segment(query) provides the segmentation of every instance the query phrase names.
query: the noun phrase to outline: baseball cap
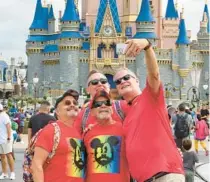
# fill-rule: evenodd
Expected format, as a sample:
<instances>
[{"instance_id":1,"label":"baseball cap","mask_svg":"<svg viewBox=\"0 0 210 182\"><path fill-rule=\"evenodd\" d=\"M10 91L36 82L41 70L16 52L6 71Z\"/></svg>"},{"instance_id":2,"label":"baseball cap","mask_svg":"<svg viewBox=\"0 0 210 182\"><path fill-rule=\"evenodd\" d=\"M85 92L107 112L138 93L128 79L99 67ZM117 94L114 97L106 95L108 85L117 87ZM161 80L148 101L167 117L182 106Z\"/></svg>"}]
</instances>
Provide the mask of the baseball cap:
<instances>
[{"instance_id":1,"label":"baseball cap","mask_svg":"<svg viewBox=\"0 0 210 182\"><path fill-rule=\"evenodd\" d=\"M4 110L3 109L3 105L1 103L0 105L0 111Z\"/></svg>"},{"instance_id":2,"label":"baseball cap","mask_svg":"<svg viewBox=\"0 0 210 182\"><path fill-rule=\"evenodd\" d=\"M93 99L94 102L98 97L104 97L108 99L109 101L111 99L109 93L108 94L105 90L101 90L97 92L96 93Z\"/></svg>"},{"instance_id":3,"label":"baseball cap","mask_svg":"<svg viewBox=\"0 0 210 182\"><path fill-rule=\"evenodd\" d=\"M65 97L70 96L74 97L75 100L78 101L79 95L79 94L76 90L70 89L66 91L62 96L57 99L55 104L55 108L57 108L58 105Z\"/></svg>"}]
</instances>

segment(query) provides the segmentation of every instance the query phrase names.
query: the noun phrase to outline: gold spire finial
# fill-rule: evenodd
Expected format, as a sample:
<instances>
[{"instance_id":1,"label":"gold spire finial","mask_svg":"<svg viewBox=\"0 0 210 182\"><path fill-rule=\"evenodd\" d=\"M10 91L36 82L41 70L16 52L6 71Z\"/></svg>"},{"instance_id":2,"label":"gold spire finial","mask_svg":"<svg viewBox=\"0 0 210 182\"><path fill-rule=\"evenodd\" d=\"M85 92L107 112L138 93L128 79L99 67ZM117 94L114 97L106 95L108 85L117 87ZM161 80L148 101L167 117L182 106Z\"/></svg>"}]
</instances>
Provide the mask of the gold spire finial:
<instances>
[{"instance_id":1,"label":"gold spire finial","mask_svg":"<svg viewBox=\"0 0 210 182\"><path fill-rule=\"evenodd\" d=\"M94 34L94 23L92 19L90 27L90 32L91 38Z\"/></svg>"},{"instance_id":2,"label":"gold spire finial","mask_svg":"<svg viewBox=\"0 0 210 182\"><path fill-rule=\"evenodd\" d=\"M209 3L208 2L208 0L205 0L205 4Z\"/></svg>"}]
</instances>

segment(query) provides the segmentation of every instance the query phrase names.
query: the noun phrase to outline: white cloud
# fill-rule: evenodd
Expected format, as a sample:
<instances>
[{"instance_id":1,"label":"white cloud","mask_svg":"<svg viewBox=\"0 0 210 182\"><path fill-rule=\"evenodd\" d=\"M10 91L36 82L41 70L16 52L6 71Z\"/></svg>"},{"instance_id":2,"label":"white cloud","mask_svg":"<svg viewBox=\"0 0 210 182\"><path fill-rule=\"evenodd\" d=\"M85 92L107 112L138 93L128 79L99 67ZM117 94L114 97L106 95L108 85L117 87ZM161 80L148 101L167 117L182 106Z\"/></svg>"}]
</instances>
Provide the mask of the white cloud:
<instances>
[{"instance_id":1,"label":"white cloud","mask_svg":"<svg viewBox=\"0 0 210 182\"><path fill-rule=\"evenodd\" d=\"M17 58L22 56L25 61L27 58L25 52L25 42L27 38L29 31L30 24L32 23L36 4L36 0L7 0L5 1L1 0L0 7L0 22L1 26L0 31L0 51L5 59L10 59L11 56ZM192 30L192 36L195 40L197 34L202 16L205 0L178 0L179 4L179 10L181 10L183 4L185 8L185 15L187 29ZM64 10L64 0L47 0L47 2L52 2L56 18L58 17L59 10ZM163 15L165 14L165 10L166 6L168 0L163 0Z\"/></svg>"}]
</instances>

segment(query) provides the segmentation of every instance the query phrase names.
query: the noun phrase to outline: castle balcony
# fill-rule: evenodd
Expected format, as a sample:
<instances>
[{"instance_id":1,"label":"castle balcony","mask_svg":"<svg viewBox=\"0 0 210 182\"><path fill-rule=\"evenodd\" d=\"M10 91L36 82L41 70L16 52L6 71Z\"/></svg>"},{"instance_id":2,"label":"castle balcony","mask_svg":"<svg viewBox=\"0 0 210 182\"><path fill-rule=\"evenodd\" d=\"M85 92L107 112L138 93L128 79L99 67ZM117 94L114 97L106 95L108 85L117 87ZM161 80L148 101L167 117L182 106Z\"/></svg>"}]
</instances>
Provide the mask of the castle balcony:
<instances>
[{"instance_id":1,"label":"castle balcony","mask_svg":"<svg viewBox=\"0 0 210 182\"><path fill-rule=\"evenodd\" d=\"M101 65L108 66L112 66L116 65L116 66L120 65L120 62L118 58L99 58L96 60L96 64Z\"/></svg>"}]
</instances>

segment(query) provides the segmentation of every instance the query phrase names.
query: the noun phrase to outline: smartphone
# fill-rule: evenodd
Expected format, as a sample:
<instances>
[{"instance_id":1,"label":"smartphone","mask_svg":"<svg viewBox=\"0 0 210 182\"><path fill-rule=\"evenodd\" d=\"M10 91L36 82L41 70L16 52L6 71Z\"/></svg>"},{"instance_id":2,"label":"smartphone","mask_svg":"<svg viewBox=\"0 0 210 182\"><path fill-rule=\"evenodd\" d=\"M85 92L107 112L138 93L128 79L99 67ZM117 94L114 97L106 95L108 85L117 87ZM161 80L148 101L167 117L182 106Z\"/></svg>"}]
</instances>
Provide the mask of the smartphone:
<instances>
[{"instance_id":1,"label":"smartphone","mask_svg":"<svg viewBox=\"0 0 210 182\"><path fill-rule=\"evenodd\" d=\"M127 44L122 43L118 43L116 46L116 53L119 55L124 55L125 53L126 47L127 49Z\"/></svg>"}]
</instances>

